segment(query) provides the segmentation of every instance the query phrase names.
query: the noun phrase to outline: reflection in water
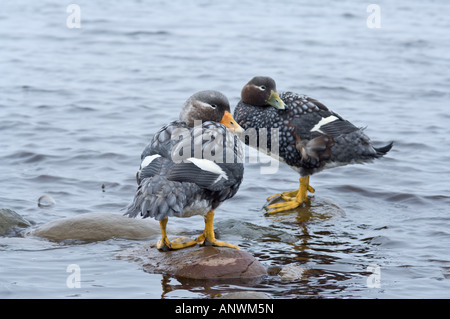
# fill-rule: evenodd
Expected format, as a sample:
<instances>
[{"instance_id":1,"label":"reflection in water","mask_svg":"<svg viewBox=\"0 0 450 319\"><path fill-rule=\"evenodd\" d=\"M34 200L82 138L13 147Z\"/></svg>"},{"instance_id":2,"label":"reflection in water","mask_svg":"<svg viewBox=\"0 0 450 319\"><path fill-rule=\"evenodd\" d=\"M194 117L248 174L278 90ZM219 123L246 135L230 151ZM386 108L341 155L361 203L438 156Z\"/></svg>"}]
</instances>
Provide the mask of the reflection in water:
<instances>
[{"instance_id":1,"label":"reflection in water","mask_svg":"<svg viewBox=\"0 0 450 319\"><path fill-rule=\"evenodd\" d=\"M172 285L169 283L173 280L170 276L164 275L162 275L161 283L162 291L161 298L164 299L166 294L167 294L174 290L173 285Z\"/></svg>"},{"instance_id":2,"label":"reflection in water","mask_svg":"<svg viewBox=\"0 0 450 319\"><path fill-rule=\"evenodd\" d=\"M170 292L177 291L176 296L180 296L180 291L188 291L194 293L200 293L206 297L219 296L224 293L246 290L255 291L266 293L273 297L294 298L316 297L325 294L342 293L346 288L346 282L356 277L360 279L367 274L364 268L359 272L351 271L345 266L347 254L366 254L370 248L363 249L361 245L369 246L363 243L355 244L358 240L347 233L339 234L339 229L332 226L345 215L344 211L337 205L328 200L311 197L303 206L291 211L268 215L267 218L270 223L269 227L233 220L226 220L216 223L220 236L242 236L247 244L240 247L250 252L268 267L269 276L254 282L207 281L189 280L178 278L173 278L163 275L162 284L162 298L170 298ZM305 269L302 277L292 281L283 280L280 275L280 271L286 266L293 262Z\"/></svg>"},{"instance_id":3,"label":"reflection in water","mask_svg":"<svg viewBox=\"0 0 450 319\"><path fill-rule=\"evenodd\" d=\"M192 297L198 297L197 293L209 298L214 297L219 297L226 293L243 291L244 290L265 292L270 290L270 288L262 289L266 284L267 278L244 280L240 279L204 280L197 280L182 278L175 278L166 275L162 275L161 285L162 291L161 298L165 299L172 298L171 293L176 291L175 298Z\"/></svg>"}]
</instances>

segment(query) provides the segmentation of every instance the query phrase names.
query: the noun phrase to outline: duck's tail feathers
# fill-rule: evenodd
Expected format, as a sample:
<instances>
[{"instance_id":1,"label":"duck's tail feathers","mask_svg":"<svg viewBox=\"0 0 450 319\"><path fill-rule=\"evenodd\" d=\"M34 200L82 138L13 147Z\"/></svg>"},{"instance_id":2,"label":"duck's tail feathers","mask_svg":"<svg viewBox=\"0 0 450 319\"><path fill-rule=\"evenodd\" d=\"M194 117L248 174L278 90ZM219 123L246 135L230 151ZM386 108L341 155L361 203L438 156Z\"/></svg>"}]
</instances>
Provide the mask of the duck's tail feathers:
<instances>
[{"instance_id":1,"label":"duck's tail feathers","mask_svg":"<svg viewBox=\"0 0 450 319\"><path fill-rule=\"evenodd\" d=\"M376 152L376 157L381 157L388 153L392 148L394 142L393 141L388 144L382 147L376 148L374 148Z\"/></svg>"}]
</instances>

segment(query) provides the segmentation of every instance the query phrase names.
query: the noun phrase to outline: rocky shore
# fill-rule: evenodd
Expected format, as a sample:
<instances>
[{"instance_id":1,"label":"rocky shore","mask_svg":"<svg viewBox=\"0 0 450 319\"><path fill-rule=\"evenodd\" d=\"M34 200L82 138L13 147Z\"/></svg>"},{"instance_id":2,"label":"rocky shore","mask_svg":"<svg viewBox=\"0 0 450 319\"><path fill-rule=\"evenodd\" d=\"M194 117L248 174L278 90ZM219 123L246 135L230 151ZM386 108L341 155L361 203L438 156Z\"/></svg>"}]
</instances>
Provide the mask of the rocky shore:
<instances>
[{"instance_id":1,"label":"rocky shore","mask_svg":"<svg viewBox=\"0 0 450 319\"><path fill-rule=\"evenodd\" d=\"M171 276L181 280L195 280L233 283L237 282L251 284L262 280L268 276L273 276L264 265L251 254L242 250L223 247L203 246L196 246L184 249L166 252L162 252L156 249L155 243L145 243L137 242L135 246L124 250L118 253L115 258L129 261L135 263L146 272ZM19 237L40 238L54 242L67 241L86 241L91 242L107 240L113 238L121 238L133 240L140 240L148 238L157 239L160 233L159 223L154 220L132 219L116 213L87 213L55 220L38 226L34 226L14 211L7 209L0 209L0 237ZM304 269L291 265L287 265L276 274L283 280L293 281L301 279ZM234 292L220 296L222 298L248 299L257 298L267 298L266 294L251 292Z\"/></svg>"}]
</instances>

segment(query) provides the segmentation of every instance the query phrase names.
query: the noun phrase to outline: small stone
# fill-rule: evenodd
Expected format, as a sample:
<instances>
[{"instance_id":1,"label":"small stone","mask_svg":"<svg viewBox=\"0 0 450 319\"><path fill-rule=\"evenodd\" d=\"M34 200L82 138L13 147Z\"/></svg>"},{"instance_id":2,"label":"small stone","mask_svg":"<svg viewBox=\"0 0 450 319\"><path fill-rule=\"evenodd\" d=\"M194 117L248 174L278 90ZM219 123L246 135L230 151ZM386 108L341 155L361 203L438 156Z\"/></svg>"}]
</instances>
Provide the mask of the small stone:
<instances>
[{"instance_id":1,"label":"small stone","mask_svg":"<svg viewBox=\"0 0 450 319\"><path fill-rule=\"evenodd\" d=\"M38 200L38 206L42 208L55 206L56 202L50 195L45 195L47 194L40 196Z\"/></svg>"},{"instance_id":2,"label":"small stone","mask_svg":"<svg viewBox=\"0 0 450 319\"><path fill-rule=\"evenodd\" d=\"M282 268L283 269L279 272L279 276L280 274L282 280L291 281L293 281L302 279L302 277L305 271L305 269L295 264L289 264Z\"/></svg>"}]
</instances>

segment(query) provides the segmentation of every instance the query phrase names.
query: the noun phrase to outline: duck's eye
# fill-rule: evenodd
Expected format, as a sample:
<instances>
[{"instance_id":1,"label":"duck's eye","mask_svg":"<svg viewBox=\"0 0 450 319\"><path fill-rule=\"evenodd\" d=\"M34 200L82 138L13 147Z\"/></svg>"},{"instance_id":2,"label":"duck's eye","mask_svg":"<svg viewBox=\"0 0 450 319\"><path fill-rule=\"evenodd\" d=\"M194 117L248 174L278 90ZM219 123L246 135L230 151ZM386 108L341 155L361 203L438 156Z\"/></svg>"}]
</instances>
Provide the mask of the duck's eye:
<instances>
[{"instance_id":1,"label":"duck's eye","mask_svg":"<svg viewBox=\"0 0 450 319\"><path fill-rule=\"evenodd\" d=\"M266 86L262 85L258 87L260 88L259 89L263 91L267 90L266 89Z\"/></svg>"}]
</instances>

